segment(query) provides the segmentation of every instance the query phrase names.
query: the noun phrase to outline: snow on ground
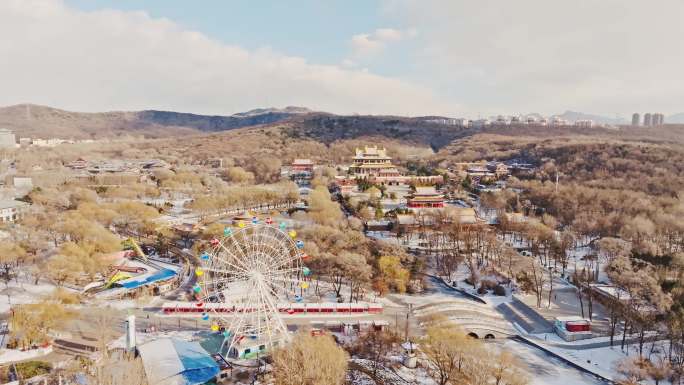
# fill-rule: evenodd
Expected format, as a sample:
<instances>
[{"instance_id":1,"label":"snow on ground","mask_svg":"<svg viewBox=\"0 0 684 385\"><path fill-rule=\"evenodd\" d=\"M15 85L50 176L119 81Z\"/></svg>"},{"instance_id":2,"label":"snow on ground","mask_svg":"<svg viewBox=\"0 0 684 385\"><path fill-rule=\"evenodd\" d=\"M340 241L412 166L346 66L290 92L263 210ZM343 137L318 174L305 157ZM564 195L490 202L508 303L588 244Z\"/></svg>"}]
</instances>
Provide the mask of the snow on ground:
<instances>
[{"instance_id":1,"label":"snow on ground","mask_svg":"<svg viewBox=\"0 0 684 385\"><path fill-rule=\"evenodd\" d=\"M618 380L620 377L615 369L617 364L621 361L629 357L636 358L639 356L637 343L626 346L625 352L621 350L619 341L615 341L615 346L611 347L610 346L591 349L569 349L555 346L545 345L548 350L560 355L580 366L610 379ZM644 357L649 357L651 350L655 356L668 351L667 341L660 341L653 343L645 343L643 349Z\"/></svg>"},{"instance_id":2,"label":"snow on ground","mask_svg":"<svg viewBox=\"0 0 684 385\"><path fill-rule=\"evenodd\" d=\"M203 335L206 335L206 332L187 330L183 330L179 331L163 331L147 333L143 332L136 332L136 339L137 345L141 345L147 342L161 338L173 338L188 341L194 341L201 340ZM126 337L125 334L109 343L109 349L125 348L126 344Z\"/></svg>"},{"instance_id":3,"label":"snow on ground","mask_svg":"<svg viewBox=\"0 0 684 385\"><path fill-rule=\"evenodd\" d=\"M0 364L11 362L16 362L41 357L51 353L53 351L53 347L51 345L44 348L40 348L24 351L12 349L3 349L0 353Z\"/></svg>"},{"instance_id":4,"label":"snow on ground","mask_svg":"<svg viewBox=\"0 0 684 385\"><path fill-rule=\"evenodd\" d=\"M375 376L384 383L389 384L393 384L400 385L404 384L408 385L409 382L389 368L379 363L377 368L373 367L376 365L371 361L366 359L356 358L352 358L350 361L354 364L364 368L368 372L375 372Z\"/></svg>"},{"instance_id":5,"label":"snow on ground","mask_svg":"<svg viewBox=\"0 0 684 385\"><path fill-rule=\"evenodd\" d=\"M561 337L554 333L540 333L538 334L528 334L527 337L531 338L535 338L541 342L545 342L563 347L559 345L570 346L577 348L586 345L593 345L599 343L609 343L610 339L610 336L600 336L589 339L573 341L564 341ZM619 346L622 337L622 333L617 333L614 338L614 344ZM628 341L637 338L637 334L631 335L627 334ZM646 333L647 338L654 337L657 333ZM628 344L631 346L636 346L633 344ZM648 343L649 347L652 344Z\"/></svg>"},{"instance_id":6,"label":"snow on ground","mask_svg":"<svg viewBox=\"0 0 684 385\"><path fill-rule=\"evenodd\" d=\"M347 382L351 385L376 385L376 383L371 377L364 373L358 370L349 370L347 373Z\"/></svg>"},{"instance_id":7,"label":"snow on ground","mask_svg":"<svg viewBox=\"0 0 684 385\"><path fill-rule=\"evenodd\" d=\"M39 281L38 285L34 285L32 281L20 276L18 280L14 280L5 285L0 285L0 313L4 313L9 311L11 307L20 304L36 303L49 296L55 290L56 286L53 284L43 280Z\"/></svg>"},{"instance_id":8,"label":"snow on ground","mask_svg":"<svg viewBox=\"0 0 684 385\"><path fill-rule=\"evenodd\" d=\"M402 378L406 380L411 384L426 385L437 385L437 382L431 378L425 368L419 367L412 369L408 368L402 364L403 357L399 356L391 356L390 359L394 363L393 367L395 372Z\"/></svg>"},{"instance_id":9,"label":"snow on ground","mask_svg":"<svg viewBox=\"0 0 684 385\"><path fill-rule=\"evenodd\" d=\"M593 376L582 372L569 366L563 362L537 349L519 342L509 340L500 345L505 349L513 353L523 365L528 374L530 381L530 385L595 385L604 384L606 383Z\"/></svg>"}]
</instances>

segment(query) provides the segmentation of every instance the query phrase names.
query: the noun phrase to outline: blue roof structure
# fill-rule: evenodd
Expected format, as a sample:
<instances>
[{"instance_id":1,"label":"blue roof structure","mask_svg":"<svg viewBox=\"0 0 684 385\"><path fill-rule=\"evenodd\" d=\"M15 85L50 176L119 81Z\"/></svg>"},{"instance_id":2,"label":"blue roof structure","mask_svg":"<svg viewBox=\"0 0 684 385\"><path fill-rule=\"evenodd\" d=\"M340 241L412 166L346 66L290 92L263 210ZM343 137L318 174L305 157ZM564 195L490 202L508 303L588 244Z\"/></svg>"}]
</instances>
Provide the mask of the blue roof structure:
<instances>
[{"instance_id":1,"label":"blue roof structure","mask_svg":"<svg viewBox=\"0 0 684 385\"><path fill-rule=\"evenodd\" d=\"M150 284L152 283L169 279L173 277L178 274L176 272L170 269L161 269L161 270L148 274L144 274L124 280L117 282L116 285L120 286L127 289L133 289Z\"/></svg>"},{"instance_id":2,"label":"blue roof structure","mask_svg":"<svg viewBox=\"0 0 684 385\"><path fill-rule=\"evenodd\" d=\"M163 338L140 345L138 349L142 359L149 385L194 385L203 384L215 378L220 372L219 364L196 342L190 342L169 338Z\"/></svg>"}]
</instances>

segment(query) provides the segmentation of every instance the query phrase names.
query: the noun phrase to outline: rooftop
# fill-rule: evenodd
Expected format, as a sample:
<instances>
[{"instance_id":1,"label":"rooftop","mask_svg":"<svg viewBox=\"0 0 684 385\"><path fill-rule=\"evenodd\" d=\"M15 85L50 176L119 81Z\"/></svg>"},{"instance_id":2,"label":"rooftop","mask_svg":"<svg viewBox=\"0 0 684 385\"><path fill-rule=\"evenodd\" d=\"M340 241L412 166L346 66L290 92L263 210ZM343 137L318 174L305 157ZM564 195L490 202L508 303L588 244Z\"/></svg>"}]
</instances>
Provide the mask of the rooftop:
<instances>
[{"instance_id":1,"label":"rooftop","mask_svg":"<svg viewBox=\"0 0 684 385\"><path fill-rule=\"evenodd\" d=\"M441 195L435 188L435 187L430 186L427 186L423 187L416 187L416 191L414 195L416 196L421 195Z\"/></svg>"},{"instance_id":2,"label":"rooftop","mask_svg":"<svg viewBox=\"0 0 684 385\"><path fill-rule=\"evenodd\" d=\"M203 383L212 379L219 374L219 366L211 356L196 342L190 342L169 338L162 338L139 345L138 350L142 359L146 375L150 384L165 385L191 385Z\"/></svg>"},{"instance_id":3,"label":"rooftop","mask_svg":"<svg viewBox=\"0 0 684 385\"><path fill-rule=\"evenodd\" d=\"M15 208L24 207L29 206L29 204L25 202L16 200L0 200L0 209Z\"/></svg>"},{"instance_id":4,"label":"rooftop","mask_svg":"<svg viewBox=\"0 0 684 385\"><path fill-rule=\"evenodd\" d=\"M386 152L386 148L379 148L376 146L366 146L363 148L356 148L355 151L356 155L355 158L363 158L367 157L380 158L385 158L389 159Z\"/></svg>"}]
</instances>

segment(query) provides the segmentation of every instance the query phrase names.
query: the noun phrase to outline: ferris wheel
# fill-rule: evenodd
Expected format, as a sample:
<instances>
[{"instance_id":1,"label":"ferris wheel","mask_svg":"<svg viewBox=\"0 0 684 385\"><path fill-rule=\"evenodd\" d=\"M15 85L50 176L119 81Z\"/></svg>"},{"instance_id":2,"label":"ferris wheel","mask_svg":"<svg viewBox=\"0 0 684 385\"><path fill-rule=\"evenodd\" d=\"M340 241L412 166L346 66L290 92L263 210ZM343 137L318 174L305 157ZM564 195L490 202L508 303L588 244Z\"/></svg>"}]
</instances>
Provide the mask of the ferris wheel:
<instances>
[{"instance_id":1,"label":"ferris wheel","mask_svg":"<svg viewBox=\"0 0 684 385\"><path fill-rule=\"evenodd\" d=\"M212 240L210 249L200 255L201 266L196 269L198 282L194 289L199 306L206 307L201 318L208 320L211 313L212 322L211 327L214 332L223 331L222 351L226 351L228 356L243 358L262 352L289 340L287 329L280 315L278 302L302 302L304 292L308 285L304 278L311 273L303 264L303 242L297 239L295 230L287 231L285 223L275 224L269 219L262 223L255 217L250 223L240 222L236 228L225 227L223 238Z\"/></svg>"}]
</instances>

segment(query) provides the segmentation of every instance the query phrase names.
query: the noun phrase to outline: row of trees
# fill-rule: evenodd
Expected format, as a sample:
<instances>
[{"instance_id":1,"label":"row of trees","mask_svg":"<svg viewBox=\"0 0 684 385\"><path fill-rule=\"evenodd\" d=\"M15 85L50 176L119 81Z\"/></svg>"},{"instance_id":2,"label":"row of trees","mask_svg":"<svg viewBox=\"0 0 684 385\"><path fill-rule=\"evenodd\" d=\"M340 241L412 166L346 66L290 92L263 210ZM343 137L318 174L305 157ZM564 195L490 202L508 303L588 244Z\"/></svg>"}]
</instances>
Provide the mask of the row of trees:
<instances>
[{"instance_id":1,"label":"row of trees","mask_svg":"<svg viewBox=\"0 0 684 385\"><path fill-rule=\"evenodd\" d=\"M319 384L338 385L343 384L349 369L359 370L374 378L383 378L379 374L394 363L388 357L399 349L399 343L401 339L390 331L368 331L352 343L344 347L355 357L371 364L359 366L354 359L348 366L349 353L335 344L334 340L327 336L312 337L309 333L301 332L295 336L293 342L273 354L273 369L272 376L276 385L298 385ZM528 385L529 380L519 361L508 351L486 345L482 342L468 336L455 325L441 320L432 320L427 328L425 335L417 341L419 349L417 353L422 365L433 380L440 385ZM351 371L348 378L354 379Z\"/></svg>"},{"instance_id":2,"label":"row of trees","mask_svg":"<svg viewBox=\"0 0 684 385\"><path fill-rule=\"evenodd\" d=\"M275 185L245 186L243 187L226 187L213 191L209 194L196 196L194 200L188 204L188 207L199 213L203 217L213 214L225 214L232 210L244 210L258 208L263 208L268 209L273 207L292 206L299 200L299 195L296 184L289 182L283 182Z\"/></svg>"}]
</instances>

